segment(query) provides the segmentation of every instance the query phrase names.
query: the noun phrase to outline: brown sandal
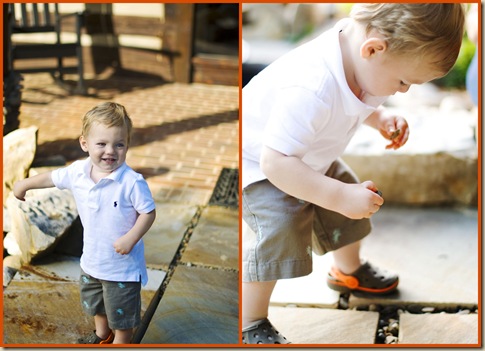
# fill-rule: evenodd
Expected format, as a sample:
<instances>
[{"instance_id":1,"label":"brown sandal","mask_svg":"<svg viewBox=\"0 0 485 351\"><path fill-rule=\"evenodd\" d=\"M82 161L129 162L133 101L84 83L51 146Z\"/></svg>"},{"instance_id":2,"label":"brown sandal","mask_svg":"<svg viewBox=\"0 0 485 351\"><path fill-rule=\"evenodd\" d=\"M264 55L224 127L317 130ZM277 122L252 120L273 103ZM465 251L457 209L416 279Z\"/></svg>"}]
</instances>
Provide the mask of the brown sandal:
<instances>
[{"instance_id":1,"label":"brown sandal","mask_svg":"<svg viewBox=\"0 0 485 351\"><path fill-rule=\"evenodd\" d=\"M388 294L396 290L399 282L398 276L373 266L368 261L359 267L354 273L347 275L343 273L335 267L332 267L330 272L328 273L327 284L331 289L343 292L351 292L355 295L362 295L367 296Z\"/></svg>"},{"instance_id":2,"label":"brown sandal","mask_svg":"<svg viewBox=\"0 0 485 351\"><path fill-rule=\"evenodd\" d=\"M284 336L279 333L269 321L268 319L264 319L262 322L254 326L244 329L242 333L244 338L242 338L243 344L291 344Z\"/></svg>"}]
</instances>

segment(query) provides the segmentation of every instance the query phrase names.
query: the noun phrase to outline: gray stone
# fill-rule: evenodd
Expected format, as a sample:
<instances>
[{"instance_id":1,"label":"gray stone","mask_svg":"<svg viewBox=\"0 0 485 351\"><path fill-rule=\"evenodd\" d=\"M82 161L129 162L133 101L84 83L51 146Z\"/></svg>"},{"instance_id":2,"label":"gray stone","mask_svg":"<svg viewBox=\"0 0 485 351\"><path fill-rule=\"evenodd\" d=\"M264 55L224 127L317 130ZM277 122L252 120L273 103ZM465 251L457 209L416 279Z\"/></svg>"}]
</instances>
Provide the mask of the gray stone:
<instances>
[{"instance_id":1,"label":"gray stone","mask_svg":"<svg viewBox=\"0 0 485 351\"><path fill-rule=\"evenodd\" d=\"M34 126L33 127L18 129L6 135L3 139L3 205L5 206L8 197L16 181L23 179L26 177L35 155L38 128Z\"/></svg>"},{"instance_id":2,"label":"gray stone","mask_svg":"<svg viewBox=\"0 0 485 351\"><path fill-rule=\"evenodd\" d=\"M467 315L449 314L427 314L423 315L407 314L402 314L400 319L399 344L478 344L479 333L478 326L478 314Z\"/></svg>"},{"instance_id":3,"label":"gray stone","mask_svg":"<svg viewBox=\"0 0 485 351\"><path fill-rule=\"evenodd\" d=\"M15 276L17 272L21 267L22 265L20 256L8 256L4 258L3 265L3 286L5 287L9 285L11 281Z\"/></svg>"},{"instance_id":4,"label":"gray stone","mask_svg":"<svg viewBox=\"0 0 485 351\"><path fill-rule=\"evenodd\" d=\"M175 255L186 230L190 225L191 221L198 209L196 206L188 206L184 204L164 203L156 202L156 208L157 214L155 222L143 238L145 246L145 256L148 267L157 268L167 268Z\"/></svg>"},{"instance_id":5,"label":"gray stone","mask_svg":"<svg viewBox=\"0 0 485 351\"><path fill-rule=\"evenodd\" d=\"M23 264L29 263L32 258L48 252L56 242L66 231L78 215L74 199L70 191L66 190L60 190L56 188L32 190L27 193L25 202L17 200L12 193L7 200L7 206L11 220L11 235L14 239L20 252L21 260Z\"/></svg>"},{"instance_id":6,"label":"gray stone","mask_svg":"<svg viewBox=\"0 0 485 351\"><path fill-rule=\"evenodd\" d=\"M379 314L376 312L367 312L347 310L337 310L312 308L270 307L269 314L269 319L278 331L294 344L374 344Z\"/></svg>"},{"instance_id":7,"label":"gray stone","mask_svg":"<svg viewBox=\"0 0 485 351\"><path fill-rule=\"evenodd\" d=\"M215 267L238 269L239 265L239 210L216 206L209 206L203 210L200 219L191 236L190 243L187 247L182 257L182 262Z\"/></svg>"},{"instance_id":8,"label":"gray stone","mask_svg":"<svg viewBox=\"0 0 485 351\"><path fill-rule=\"evenodd\" d=\"M326 281L327 274L331 267L333 262L333 258L331 254L320 256L313 254L313 272L307 276L290 279L283 279L278 281L271 297L271 304L274 306L286 306L290 304L297 306L304 307L337 308L339 300L339 293L328 288Z\"/></svg>"},{"instance_id":9,"label":"gray stone","mask_svg":"<svg viewBox=\"0 0 485 351\"><path fill-rule=\"evenodd\" d=\"M178 266L175 271L156 311L141 342L143 344L235 344L239 342L239 294L238 273L232 271L193 267Z\"/></svg>"},{"instance_id":10,"label":"gray stone","mask_svg":"<svg viewBox=\"0 0 485 351\"><path fill-rule=\"evenodd\" d=\"M347 155L343 158L353 170L357 172L361 180L372 180L383 194L386 203L418 205L457 204L468 205L476 205L478 193L478 170L476 152L470 154L456 154L448 153L426 154L415 154L411 155L401 154L391 155L387 154L378 156L370 155L364 157L357 155Z\"/></svg>"},{"instance_id":11,"label":"gray stone","mask_svg":"<svg viewBox=\"0 0 485 351\"><path fill-rule=\"evenodd\" d=\"M373 298L359 298L351 295L349 302L351 307L373 303L383 304L408 305L414 304L419 307L417 312L421 312L422 307L475 306L478 302L479 283L478 260L478 235L478 214L476 209L432 208L418 208L392 207L384 205L372 218L374 226L373 232L363 240L361 252L363 257L369 260L377 266L398 274L400 281L397 294Z\"/></svg>"}]
</instances>

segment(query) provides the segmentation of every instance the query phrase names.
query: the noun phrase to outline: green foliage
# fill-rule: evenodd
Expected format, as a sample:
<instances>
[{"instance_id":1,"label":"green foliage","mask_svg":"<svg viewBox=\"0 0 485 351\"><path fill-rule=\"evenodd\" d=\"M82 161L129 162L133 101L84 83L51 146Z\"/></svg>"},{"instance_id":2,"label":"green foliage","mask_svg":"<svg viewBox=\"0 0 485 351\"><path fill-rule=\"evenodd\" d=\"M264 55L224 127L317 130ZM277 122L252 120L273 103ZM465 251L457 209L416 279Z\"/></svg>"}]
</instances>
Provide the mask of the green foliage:
<instances>
[{"instance_id":1,"label":"green foliage","mask_svg":"<svg viewBox=\"0 0 485 351\"><path fill-rule=\"evenodd\" d=\"M473 58L475 51L475 46L466 36L462 42L459 55L455 64L450 72L446 76L436 80L434 82L436 85L447 88L464 88L466 84L466 74L470 63Z\"/></svg>"}]
</instances>

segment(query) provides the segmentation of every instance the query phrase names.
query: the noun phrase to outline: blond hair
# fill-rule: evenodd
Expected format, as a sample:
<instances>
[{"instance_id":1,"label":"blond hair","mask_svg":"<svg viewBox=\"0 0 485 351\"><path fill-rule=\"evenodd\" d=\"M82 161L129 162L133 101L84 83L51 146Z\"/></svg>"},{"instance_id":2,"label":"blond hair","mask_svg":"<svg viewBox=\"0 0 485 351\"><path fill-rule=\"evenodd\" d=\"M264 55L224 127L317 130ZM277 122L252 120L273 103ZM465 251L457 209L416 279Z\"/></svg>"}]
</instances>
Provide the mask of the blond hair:
<instances>
[{"instance_id":1,"label":"blond hair","mask_svg":"<svg viewBox=\"0 0 485 351\"><path fill-rule=\"evenodd\" d=\"M127 139L129 145L131 138L132 122L124 106L114 102L104 102L94 107L85 114L82 120L82 135L87 136L93 123L99 123L109 127L117 126L118 127L125 127L127 132Z\"/></svg>"},{"instance_id":2,"label":"blond hair","mask_svg":"<svg viewBox=\"0 0 485 351\"><path fill-rule=\"evenodd\" d=\"M355 4L351 10L350 17L365 26L367 34L374 29L384 36L387 43L389 52L396 54L410 54L419 57L426 56L432 58L437 69L445 74L452 68L458 56L463 36L465 18L463 5L454 3L429 3L417 4L389 3L380 3L376 4Z\"/></svg>"}]
</instances>

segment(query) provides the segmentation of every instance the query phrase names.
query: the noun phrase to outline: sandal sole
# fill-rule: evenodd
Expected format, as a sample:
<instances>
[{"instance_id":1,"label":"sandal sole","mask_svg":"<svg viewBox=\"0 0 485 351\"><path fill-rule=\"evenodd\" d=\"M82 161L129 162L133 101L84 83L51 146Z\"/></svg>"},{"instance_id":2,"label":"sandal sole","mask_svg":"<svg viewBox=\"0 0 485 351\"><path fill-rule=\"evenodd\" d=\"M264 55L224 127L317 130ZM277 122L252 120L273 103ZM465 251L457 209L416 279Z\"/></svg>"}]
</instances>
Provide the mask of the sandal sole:
<instances>
[{"instance_id":1,"label":"sandal sole","mask_svg":"<svg viewBox=\"0 0 485 351\"><path fill-rule=\"evenodd\" d=\"M388 287L380 289L367 288L363 287L358 287L354 289L347 287L344 283L337 280L329 275L327 279L327 283L328 287L334 290L345 293L351 293L357 296L358 295L368 296L377 295L375 296L387 295L395 291L396 291L397 287L399 283L399 280L396 280L393 284Z\"/></svg>"}]
</instances>

